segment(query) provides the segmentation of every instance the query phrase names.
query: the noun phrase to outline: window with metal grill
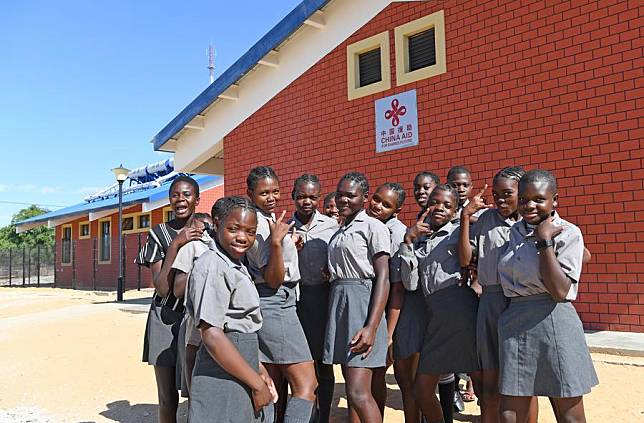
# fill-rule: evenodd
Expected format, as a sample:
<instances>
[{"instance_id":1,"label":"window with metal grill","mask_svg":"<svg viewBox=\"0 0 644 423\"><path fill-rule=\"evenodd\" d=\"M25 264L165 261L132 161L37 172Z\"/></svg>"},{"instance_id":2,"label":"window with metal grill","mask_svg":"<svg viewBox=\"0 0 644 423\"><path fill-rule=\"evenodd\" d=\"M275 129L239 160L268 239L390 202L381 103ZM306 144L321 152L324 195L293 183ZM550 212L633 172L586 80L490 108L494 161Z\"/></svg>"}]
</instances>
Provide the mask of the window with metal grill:
<instances>
[{"instance_id":1,"label":"window with metal grill","mask_svg":"<svg viewBox=\"0 0 644 423\"><path fill-rule=\"evenodd\" d=\"M409 72L436 64L435 30L433 27L426 30L408 37L408 45L409 51L408 55L409 59Z\"/></svg>"},{"instance_id":2,"label":"window with metal grill","mask_svg":"<svg viewBox=\"0 0 644 423\"><path fill-rule=\"evenodd\" d=\"M381 66L381 53L380 48L377 48L358 55L359 81L359 86L362 87L378 82L382 81Z\"/></svg>"},{"instance_id":3,"label":"window with metal grill","mask_svg":"<svg viewBox=\"0 0 644 423\"><path fill-rule=\"evenodd\" d=\"M90 224L88 223L81 223L79 227L80 227L80 236L83 237L89 237L90 235Z\"/></svg>"},{"instance_id":4,"label":"window with metal grill","mask_svg":"<svg viewBox=\"0 0 644 423\"><path fill-rule=\"evenodd\" d=\"M110 221L104 221L100 223L100 233L99 256L99 261L110 261L111 253L111 240Z\"/></svg>"},{"instance_id":5,"label":"window with metal grill","mask_svg":"<svg viewBox=\"0 0 644 423\"><path fill-rule=\"evenodd\" d=\"M70 225L66 227L62 227L62 253L61 262L67 264L71 264L71 255L72 233L72 229Z\"/></svg>"}]
</instances>

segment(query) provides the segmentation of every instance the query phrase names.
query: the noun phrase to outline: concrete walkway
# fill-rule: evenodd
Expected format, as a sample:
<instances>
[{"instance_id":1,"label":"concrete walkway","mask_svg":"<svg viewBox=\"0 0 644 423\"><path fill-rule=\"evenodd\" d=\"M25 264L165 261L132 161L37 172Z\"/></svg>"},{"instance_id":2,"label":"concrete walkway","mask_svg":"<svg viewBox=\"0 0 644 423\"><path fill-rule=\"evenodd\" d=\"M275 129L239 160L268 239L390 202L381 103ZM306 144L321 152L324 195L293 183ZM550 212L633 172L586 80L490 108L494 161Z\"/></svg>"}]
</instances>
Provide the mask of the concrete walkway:
<instances>
[{"instance_id":1,"label":"concrete walkway","mask_svg":"<svg viewBox=\"0 0 644 423\"><path fill-rule=\"evenodd\" d=\"M606 331L605 331L586 331L586 341L591 352L599 353L620 355L640 357L644 357L644 333Z\"/></svg>"}]
</instances>

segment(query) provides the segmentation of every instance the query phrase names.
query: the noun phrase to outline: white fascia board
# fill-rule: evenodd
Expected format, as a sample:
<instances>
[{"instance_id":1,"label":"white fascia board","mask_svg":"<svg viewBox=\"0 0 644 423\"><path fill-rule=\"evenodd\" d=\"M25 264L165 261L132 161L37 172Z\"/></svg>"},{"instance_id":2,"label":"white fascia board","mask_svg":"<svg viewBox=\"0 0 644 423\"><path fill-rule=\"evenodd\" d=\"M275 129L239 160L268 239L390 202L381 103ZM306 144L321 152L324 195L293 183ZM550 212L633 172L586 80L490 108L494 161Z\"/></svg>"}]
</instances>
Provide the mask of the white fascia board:
<instances>
[{"instance_id":1,"label":"white fascia board","mask_svg":"<svg viewBox=\"0 0 644 423\"><path fill-rule=\"evenodd\" d=\"M94 212L90 212L89 215L89 221L94 221L111 215L115 213L118 213L118 208L112 208L114 209L110 209Z\"/></svg>"},{"instance_id":2,"label":"white fascia board","mask_svg":"<svg viewBox=\"0 0 644 423\"><path fill-rule=\"evenodd\" d=\"M20 225L21 224L16 224L15 229L16 227L16 233L23 233L40 226L47 225L48 221L40 221L42 222L37 222L24 224Z\"/></svg>"},{"instance_id":3,"label":"white fascia board","mask_svg":"<svg viewBox=\"0 0 644 423\"><path fill-rule=\"evenodd\" d=\"M69 216L53 219L48 219L47 224L48 228L55 228L55 227L78 219L83 215L71 215Z\"/></svg>"},{"instance_id":4,"label":"white fascia board","mask_svg":"<svg viewBox=\"0 0 644 423\"><path fill-rule=\"evenodd\" d=\"M155 201L147 201L142 203L142 211L145 212L150 212L153 210L161 208L166 206L170 204L168 198L163 198Z\"/></svg>"},{"instance_id":5,"label":"white fascia board","mask_svg":"<svg viewBox=\"0 0 644 423\"><path fill-rule=\"evenodd\" d=\"M368 1L334 1L324 8L324 16L325 26L320 29L305 25L298 30L291 38L279 48L279 67L260 66L243 77L238 83L238 99L234 101L221 101L214 104L205 116L204 129L200 131L185 131L177 142L175 150L175 170L182 172L191 172L223 149L223 138L285 88L318 62L340 44L371 20L392 2L392 0L370 0Z\"/></svg>"}]
</instances>

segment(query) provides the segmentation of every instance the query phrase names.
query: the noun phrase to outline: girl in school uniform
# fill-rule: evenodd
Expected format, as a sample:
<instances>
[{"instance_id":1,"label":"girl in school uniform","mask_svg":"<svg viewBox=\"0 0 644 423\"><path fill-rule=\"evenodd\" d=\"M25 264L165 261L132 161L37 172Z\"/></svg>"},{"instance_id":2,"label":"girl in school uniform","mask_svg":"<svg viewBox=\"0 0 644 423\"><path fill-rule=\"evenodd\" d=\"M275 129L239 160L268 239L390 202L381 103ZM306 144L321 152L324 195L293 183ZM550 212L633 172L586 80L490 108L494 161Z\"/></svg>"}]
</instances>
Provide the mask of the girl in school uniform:
<instances>
[{"instance_id":1,"label":"girl in school uniform","mask_svg":"<svg viewBox=\"0 0 644 423\"><path fill-rule=\"evenodd\" d=\"M468 168L461 166L455 166L450 168L447 175L447 184L448 184L455 188L459 196L459 201L458 208L454 217L458 219L462 210L469 202L469 198L471 194L473 185L472 184L471 174Z\"/></svg>"},{"instance_id":2,"label":"girl in school uniform","mask_svg":"<svg viewBox=\"0 0 644 423\"><path fill-rule=\"evenodd\" d=\"M299 238L297 243L299 268L301 277L300 284L300 296L297 306L297 313L306 337L315 365L319 386L317 392L318 413L316 422L328 423L333 396L335 379L332 366L322 363L325 331L328 316L329 290L327 266L328 243L338 227L336 219L324 215L317 210L320 194L320 182L316 175L304 174L295 179L292 194L296 210L291 221L295 224L294 228Z\"/></svg>"},{"instance_id":3,"label":"girl in school uniform","mask_svg":"<svg viewBox=\"0 0 644 423\"><path fill-rule=\"evenodd\" d=\"M485 203L484 196L487 185L463 207L460 219L461 229L459 243L459 256L462 267L467 267L475 257L478 281L482 287L478 310L476 335L478 356L481 367L481 389L479 393L482 423L494 423L499 421L500 416L499 411L498 372L499 366L498 319L509 303L509 299L504 296L497 272L499 257L509 244L510 230L521 218L518 212L518 184L525 171L520 167L505 167L493 177L493 198L497 208ZM529 422L537 422L538 405L535 398L532 405ZM475 225L470 225L470 219L480 210L484 210Z\"/></svg>"},{"instance_id":4,"label":"girl in school uniform","mask_svg":"<svg viewBox=\"0 0 644 423\"><path fill-rule=\"evenodd\" d=\"M400 323L401 309L404 298L404 288L400 282L400 261L397 251L404 237L407 227L395 217L401 211L406 195L404 188L396 183L386 183L377 188L371 198L366 211L368 215L384 223L389 230L391 241L391 251L395 253L390 257L389 264L390 293L388 302L386 315L388 339L388 354L386 367L375 369L372 381L372 392L383 416L387 397L387 391L385 377L386 370L394 361L395 339L399 341L398 349L402 342L407 342L408 331L406 327L397 333L397 328ZM401 323L407 325L417 323L405 320Z\"/></svg>"},{"instance_id":5,"label":"girl in school uniform","mask_svg":"<svg viewBox=\"0 0 644 423\"><path fill-rule=\"evenodd\" d=\"M337 186L336 201L340 214L344 219L343 224L333 236L329 244L328 265L331 286L329 312L323 359L325 364L340 364L344 375L351 419L372 423L382 422L382 417L371 390L374 369L385 367L387 352L387 330L384 315L389 289L388 271L391 245L389 231L382 222L367 215L364 209L368 200L369 186L365 176L357 172L349 172L340 179Z\"/></svg>"},{"instance_id":6,"label":"girl in school uniform","mask_svg":"<svg viewBox=\"0 0 644 423\"><path fill-rule=\"evenodd\" d=\"M578 227L558 216L555 210L558 204L557 181L550 172L538 169L529 171L519 181L518 208L523 220L512 227L507 248L500 258L498 268L499 278L505 295L510 298L510 304L501 315L498 323L500 362L499 388L501 395L501 421L505 423L522 422L526 420L532 396L549 396L558 422L586 422L582 398L598 381L585 340L582 324L571 302L576 299L584 252L583 237Z\"/></svg>"},{"instance_id":7,"label":"girl in school uniform","mask_svg":"<svg viewBox=\"0 0 644 423\"><path fill-rule=\"evenodd\" d=\"M267 375L260 372L257 332L262 324L259 297L247 269L242 262L243 255L254 244L257 225L257 214L254 207L248 200L238 197L233 203L229 203L223 213L216 232L214 248L203 252L194 265L188 286L187 310L200 330L202 342L197 354L192 381L188 420L194 422L241 423L271 421L271 416L262 409L275 399L275 392ZM279 232L275 234L284 236L287 232Z\"/></svg>"},{"instance_id":8,"label":"girl in school uniform","mask_svg":"<svg viewBox=\"0 0 644 423\"><path fill-rule=\"evenodd\" d=\"M458 206L459 196L455 189L448 185L437 185L430 195L427 209L415 226L408 229L399 251L401 258L401 277L413 290L420 284L424 293L427 305L428 321L414 384L415 398L427 422L436 423L444 421L442 409L435 395L435 391L442 374L457 373L470 373L478 370L475 340L477 301L476 295L468 286L461 286L461 270L457 252L458 238L458 224L452 221ZM413 242L420 237L426 237L418 243ZM429 223L424 222L428 216Z\"/></svg>"},{"instance_id":9,"label":"girl in school uniform","mask_svg":"<svg viewBox=\"0 0 644 423\"><path fill-rule=\"evenodd\" d=\"M194 262L199 256L212 247L214 242L205 227L212 227L213 219L206 213L194 213L189 222L189 226L194 227L203 232L200 240L190 242L180 248L172 265L173 273L171 273L174 296L182 301L185 307L187 299L186 288ZM183 397L188 397L189 393L191 377L197 350L200 344L200 338L199 333L188 313L184 313L179 332L178 347L178 366L181 366L181 391Z\"/></svg>"},{"instance_id":10,"label":"girl in school uniform","mask_svg":"<svg viewBox=\"0 0 644 423\"><path fill-rule=\"evenodd\" d=\"M339 223L341 223L341 218L338 211L336 204L335 198L336 192L331 192L324 197L323 206L323 214L329 217L333 218Z\"/></svg>"},{"instance_id":11,"label":"girl in school uniform","mask_svg":"<svg viewBox=\"0 0 644 423\"><path fill-rule=\"evenodd\" d=\"M285 211L276 220L274 213L280 199L280 190L278 177L271 167L260 166L251 170L247 178L247 194L258 210L258 220L256 241L246 255L259 295L264 323L258 333L260 352L260 360L265 366L278 387L278 392L283 392L283 380L287 379L292 393L287 402L284 415L284 423L308 423L313 409L317 384L314 365L305 334L298 318L296 308L297 286L301 278L298 261L298 252L292 236L284 236L282 232L291 230L295 223L289 225L283 222Z\"/></svg>"},{"instance_id":12,"label":"girl in school uniform","mask_svg":"<svg viewBox=\"0 0 644 423\"><path fill-rule=\"evenodd\" d=\"M176 422L176 415L181 376L177 360L177 345L178 335L184 311L183 303L173 295L170 276L172 264L179 249L188 242L200 239L202 232L196 228L185 226L199 202L199 186L195 180L187 176L178 176L171 184L169 190L169 203L176 217L171 221L155 225L150 231L146 243L139 253L136 263L150 268L155 291L147 320L144 340L143 361L154 366L159 402L159 423Z\"/></svg>"},{"instance_id":13,"label":"girl in school uniform","mask_svg":"<svg viewBox=\"0 0 644 423\"><path fill-rule=\"evenodd\" d=\"M173 288L174 295L178 298L184 298L184 306L187 299L187 288L190 272L195 260L205 251L212 247L214 233L222 212L235 197L222 197L217 200L211 208L211 216L204 213L195 213L193 217L199 221L199 216L203 216L202 221L202 225L205 230L201 240L197 242L192 241L193 247L187 250L181 249L173 266L175 272ZM185 339L185 352L182 364L182 372L186 373L181 377L186 386L182 386L182 391L189 393L192 372L198 348L201 344L201 340L198 328L196 327L189 314L186 313L182 322L180 332L183 332Z\"/></svg>"},{"instance_id":14,"label":"girl in school uniform","mask_svg":"<svg viewBox=\"0 0 644 423\"><path fill-rule=\"evenodd\" d=\"M435 173L428 171L422 171L416 175L413 181L413 192L414 198L420 209L416 219L418 220L426 208L429 197L434 187L440 183L440 178Z\"/></svg>"},{"instance_id":15,"label":"girl in school uniform","mask_svg":"<svg viewBox=\"0 0 644 423\"><path fill-rule=\"evenodd\" d=\"M402 284L405 288L405 302L401 312L403 323L398 323L402 328L408 326L405 322L409 320L409 325L416 329L409 329L409 336L403 337L395 334L394 345L394 373L402 393L404 410L407 423L417 423L420 418L420 410L413 395L413 386L427 322L427 316L424 296L421 287L411 291L403 279ZM440 184L440 178L435 173L428 171L422 171L416 175L413 181L413 196L419 208L416 220L420 220L427 207L429 197L434 187ZM443 413L445 423L451 423L453 418L455 394L455 378L453 374L441 375L438 388L439 394L439 399ZM416 239L416 243L421 242L423 237Z\"/></svg>"}]
</instances>

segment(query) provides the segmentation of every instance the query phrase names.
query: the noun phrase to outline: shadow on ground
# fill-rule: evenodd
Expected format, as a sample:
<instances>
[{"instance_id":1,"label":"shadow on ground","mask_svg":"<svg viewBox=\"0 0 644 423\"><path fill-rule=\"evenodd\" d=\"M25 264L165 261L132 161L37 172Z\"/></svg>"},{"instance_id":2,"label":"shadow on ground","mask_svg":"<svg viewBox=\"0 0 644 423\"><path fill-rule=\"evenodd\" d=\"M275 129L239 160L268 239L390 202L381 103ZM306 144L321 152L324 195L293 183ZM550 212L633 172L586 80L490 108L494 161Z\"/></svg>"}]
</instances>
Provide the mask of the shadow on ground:
<instances>
[{"instance_id":1,"label":"shadow on ground","mask_svg":"<svg viewBox=\"0 0 644 423\"><path fill-rule=\"evenodd\" d=\"M158 404L131 404L126 400L120 400L106 404L106 410L99 413L102 416L113 421L123 423L156 423L158 420ZM187 422L188 403L186 400L179 404L178 417L178 422Z\"/></svg>"},{"instance_id":2,"label":"shadow on ground","mask_svg":"<svg viewBox=\"0 0 644 423\"><path fill-rule=\"evenodd\" d=\"M105 410L98 414L112 421L123 423L156 423L158 420L158 404L131 404L126 400L119 400L107 404ZM345 384L340 382L336 382L331 412L331 423L342 423L346 421L347 417L347 407L340 407L340 400L343 399L346 405L346 397ZM403 410L400 390L388 388L387 407L396 410ZM460 414L454 413L454 421L480 423L480 417L476 415ZM177 422L184 423L187 421L188 407L188 401L185 400L179 404L178 417ZM386 381L388 385L394 384L395 380L393 375L387 374Z\"/></svg>"},{"instance_id":3,"label":"shadow on ground","mask_svg":"<svg viewBox=\"0 0 644 423\"><path fill-rule=\"evenodd\" d=\"M480 423L481 419L480 420L480 416L476 415L465 414L455 413L454 416L454 421L465 422Z\"/></svg>"},{"instance_id":4,"label":"shadow on ground","mask_svg":"<svg viewBox=\"0 0 644 423\"><path fill-rule=\"evenodd\" d=\"M104 304L113 303L121 305L150 305L151 303L151 298L149 297L141 297L143 298L138 298L126 299L122 301L117 303L114 298L104 301L95 301L91 303L93 304Z\"/></svg>"}]
</instances>

